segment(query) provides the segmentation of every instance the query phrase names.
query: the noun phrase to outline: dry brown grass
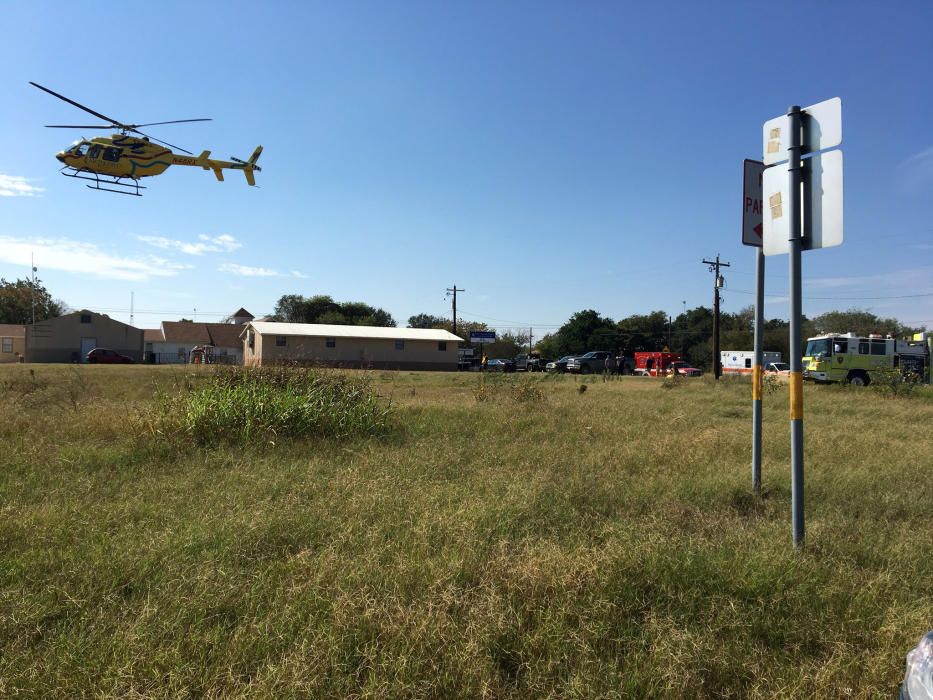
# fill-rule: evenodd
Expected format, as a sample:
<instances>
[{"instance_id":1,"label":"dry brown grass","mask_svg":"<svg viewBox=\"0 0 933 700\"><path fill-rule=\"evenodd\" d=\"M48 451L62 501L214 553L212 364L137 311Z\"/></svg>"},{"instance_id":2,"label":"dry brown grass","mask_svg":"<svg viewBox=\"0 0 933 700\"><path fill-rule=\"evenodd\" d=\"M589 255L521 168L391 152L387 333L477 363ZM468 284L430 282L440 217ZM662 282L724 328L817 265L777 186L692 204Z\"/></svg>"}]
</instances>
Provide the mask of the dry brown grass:
<instances>
[{"instance_id":1,"label":"dry brown grass","mask_svg":"<svg viewBox=\"0 0 933 700\"><path fill-rule=\"evenodd\" d=\"M199 385L205 374L168 368L58 367L0 368L0 441L6 464L0 475L0 695L31 697L698 697L890 697L903 670L904 654L933 623L933 540L929 518L933 448L922 432L933 416L930 393L904 401L830 387L807 387L807 546L800 552L790 546L786 392L765 398L764 495L750 494L748 391L746 385L691 382L665 392L650 378L591 383L584 394L572 378L536 382L545 399L525 402L508 399L525 378L503 378L498 401L476 402L477 376L374 372L371 379L397 409L401 432L382 438L203 448L179 443L146 430L157 392Z\"/></svg>"}]
</instances>

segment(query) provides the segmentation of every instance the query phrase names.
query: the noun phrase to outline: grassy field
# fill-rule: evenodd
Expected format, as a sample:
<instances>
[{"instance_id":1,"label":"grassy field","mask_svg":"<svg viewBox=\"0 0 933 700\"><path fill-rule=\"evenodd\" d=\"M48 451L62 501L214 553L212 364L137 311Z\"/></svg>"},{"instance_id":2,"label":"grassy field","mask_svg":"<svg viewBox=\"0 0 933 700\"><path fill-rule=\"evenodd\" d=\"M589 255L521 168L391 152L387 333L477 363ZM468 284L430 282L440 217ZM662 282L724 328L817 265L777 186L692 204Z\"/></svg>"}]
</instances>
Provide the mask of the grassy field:
<instances>
[{"instance_id":1,"label":"grassy field","mask_svg":"<svg viewBox=\"0 0 933 700\"><path fill-rule=\"evenodd\" d=\"M161 428L173 398L209 381L208 372L178 368L17 366L0 368L0 697L338 697L373 698L892 697L904 670L904 655L933 624L932 397L929 389L909 399L887 399L868 389L806 387L807 541L801 552L791 547L787 388L765 396L764 493L750 493L750 403L748 385L689 379L668 390L652 379L590 380L585 390L573 379L490 378L481 391L478 376L375 372L368 376L391 405L390 430L378 436L300 441L260 438L242 443L201 444Z\"/></svg>"}]
</instances>

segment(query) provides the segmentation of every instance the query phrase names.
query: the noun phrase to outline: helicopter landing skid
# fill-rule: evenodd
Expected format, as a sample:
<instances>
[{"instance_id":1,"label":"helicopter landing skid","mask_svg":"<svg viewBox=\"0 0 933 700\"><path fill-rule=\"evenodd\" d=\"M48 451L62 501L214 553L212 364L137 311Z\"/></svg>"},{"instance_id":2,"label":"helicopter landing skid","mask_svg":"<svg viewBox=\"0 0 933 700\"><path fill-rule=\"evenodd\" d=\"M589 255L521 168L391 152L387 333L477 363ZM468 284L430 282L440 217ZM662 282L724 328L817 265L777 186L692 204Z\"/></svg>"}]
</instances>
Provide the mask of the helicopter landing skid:
<instances>
[{"instance_id":1,"label":"helicopter landing skid","mask_svg":"<svg viewBox=\"0 0 933 700\"><path fill-rule=\"evenodd\" d=\"M130 178L130 182L124 182L123 178L107 176L102 176L95 172L85 169L76 169L70 166L66 166L60 170L63 175L69 177L88 180L94 183L86 186L91 189L134 196L142 196L139 190L147 188L138 184L137 180ZM126 189L112 189L111 187L118 187ZM101 184L112 186L110 187L102 187Z\"/></svg>"}]
</instances>

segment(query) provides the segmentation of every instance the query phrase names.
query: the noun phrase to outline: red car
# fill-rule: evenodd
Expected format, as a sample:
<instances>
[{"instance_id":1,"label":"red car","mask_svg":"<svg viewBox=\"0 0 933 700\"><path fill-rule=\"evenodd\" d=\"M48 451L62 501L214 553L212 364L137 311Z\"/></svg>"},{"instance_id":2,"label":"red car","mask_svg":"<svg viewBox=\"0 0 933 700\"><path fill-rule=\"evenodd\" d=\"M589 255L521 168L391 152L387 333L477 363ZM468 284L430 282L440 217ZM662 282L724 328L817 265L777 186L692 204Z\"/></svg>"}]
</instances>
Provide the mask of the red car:
<instances>
[{"instance_id":1,"label":"red car","mask_svg":"<svg viewBox=\"0 0 933 700\"><path fill-rule=\"evenodd\" d=\"M702 371L689 365L686 361L676 361L671 363L667 374L673 374L675 369L679 375L688 376L702 376Z\"/></svg>"},{"instance_id":2,"label":"red car","mask_svg":"<svg viewBox=\"0 0 933 700\"><path fill-rule=\"evenodd\" d=\"M133 358L116 352L110 349L102 348L95 348L87 353L87 363L118 364L134 363Z\"/></svg>"}]
</instances>

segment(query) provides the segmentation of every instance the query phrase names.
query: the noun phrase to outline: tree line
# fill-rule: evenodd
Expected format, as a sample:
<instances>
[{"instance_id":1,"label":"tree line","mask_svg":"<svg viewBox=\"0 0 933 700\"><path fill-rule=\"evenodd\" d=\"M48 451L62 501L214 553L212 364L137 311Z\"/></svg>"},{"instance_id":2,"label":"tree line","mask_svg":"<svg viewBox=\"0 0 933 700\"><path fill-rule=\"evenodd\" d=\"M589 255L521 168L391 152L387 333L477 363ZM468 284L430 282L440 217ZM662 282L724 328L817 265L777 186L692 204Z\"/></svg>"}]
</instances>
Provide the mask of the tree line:
<instances>
[{"instance_id":1,"label":"tree line","mask_svg":"<svg viewBox=\"0 0 933 700\"><path fill-rule=\"evenodd\" d=\"M557 330L540 338L533 349L543 357L551 359L596 350L608 350L630 356L635 352L668 350L682 353L687 361L696 366L707 369L712 366L713 330L713 312L709 307L699 306L672 317L662 311L632 315L616 321L591 309L577 312ZM831 311L802 321L802 336L806 338L825 333L889 334L898 338L922 330L904 324L894 318L883 318L865 310L851 309L846 311ZM754 331L754 307L748 306L736 313L720 313L720 337L722 350L753 351ZM788 321L780 319L771 319L764 322L763 341L765 350L782 352L782 357L789 357ZM484 347L489 356L511 357L528 346L528 334L507 332L498 335L498 343ZM426 314L419 314L409 318L409 328L440 328L453 331L451 319ZM459 320L457 329L460 337L467 338L470 330L488 330L486 324Z\"/></svg>"}]
</instances>

